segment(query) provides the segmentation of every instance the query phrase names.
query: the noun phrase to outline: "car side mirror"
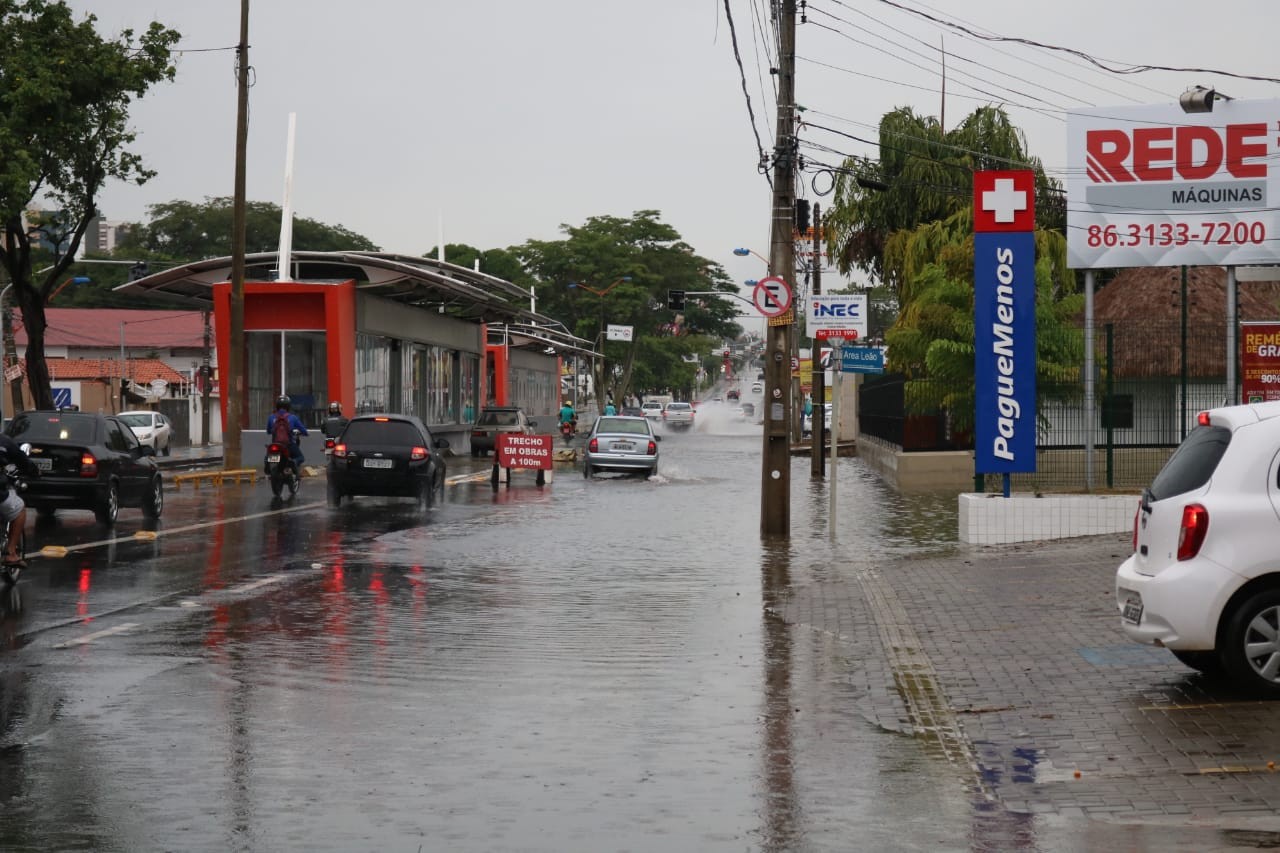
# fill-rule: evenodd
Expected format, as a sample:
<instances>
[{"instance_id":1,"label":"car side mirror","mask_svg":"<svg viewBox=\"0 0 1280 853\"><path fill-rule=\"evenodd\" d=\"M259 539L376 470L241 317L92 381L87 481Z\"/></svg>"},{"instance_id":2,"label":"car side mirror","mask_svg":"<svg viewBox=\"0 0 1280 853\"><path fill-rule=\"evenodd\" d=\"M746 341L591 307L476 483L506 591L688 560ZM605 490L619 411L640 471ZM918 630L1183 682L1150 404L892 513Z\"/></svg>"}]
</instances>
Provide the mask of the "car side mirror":
<instances>
[{"instance_id":1,"label":"car side mirror","mask_svg":"<svg viewBox=\"0 0 1280 853\"><path fill-rule=\"evenodd\" d=\"M448 440L444 438L439 438L435 440L434 445L437 449L446 450L450 448L450 444Z\"/></svg>"},{"instance_id":2,"label":"car side mirror","mask_svg":"<svg viewBox=\"0 0 1280 853\"><path fill-rule=\"evenodd\" d=\"M156 454L155 448L148 445L139 445L137 449L139 457L145 457L149 456L154 457Z\"/></svg>"},{"instance_id":3,"label":"car side mirror","mask_svg":"<svg viewBox=\"0 0 1280 853\"><path fill-rule=\"evenodd\" d=\"M530 420L529 419L528 424L530 428L534 428L538 425L536 420Z\"/></svg>"},{"instance_id":4,"label":"car side mirror","mask_svg":"<svg viewBox=\"0 0 1280 853\"><path fill-rule=\"evenodd\" d=\"M652 437L655 442L659 442L662 440L662 436L655 433Z\"/></svg>"}]
</instances>

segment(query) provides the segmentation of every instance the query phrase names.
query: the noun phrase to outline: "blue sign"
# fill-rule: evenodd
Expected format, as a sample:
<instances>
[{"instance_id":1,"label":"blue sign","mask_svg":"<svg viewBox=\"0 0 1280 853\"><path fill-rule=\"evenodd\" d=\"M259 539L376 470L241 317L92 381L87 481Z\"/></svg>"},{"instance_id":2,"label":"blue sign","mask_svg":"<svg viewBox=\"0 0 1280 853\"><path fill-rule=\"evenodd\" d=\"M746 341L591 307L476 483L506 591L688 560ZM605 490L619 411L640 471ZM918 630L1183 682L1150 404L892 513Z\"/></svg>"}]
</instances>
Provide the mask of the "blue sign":
<instances>
[{"instance_id":1,"label":"blue sign","mask_svg":"<svg viewBox=\"0 0 1280 853\"><path fill-rule=\"evenodd\" d=\"M884 350L879 347L846 347L841 349L841 371L847 373L884 373Z\"/></svg>"},{"instance_id":2,"label":"blue sign","mask_svg":"<svg viewBox=\"0 0 1280 853\"><path fill-rule=\"evenodd\" d=\"M1035 245L1032 231L980 232L974 234L975 262L975 378L976 382L975 467L978 473L1034 472L1036 468L1036 438Z\"/></svg>"},{"instance_id":3,"label":"blue sign","mask_svg":"<svg viewBox=\"0 0 1280 853\"><path fill-rule=\"evenodd\" d=\"M72 389L69 387L51 387L54 407L60 409L72 406Z\"/></svg>"}]
</instances>

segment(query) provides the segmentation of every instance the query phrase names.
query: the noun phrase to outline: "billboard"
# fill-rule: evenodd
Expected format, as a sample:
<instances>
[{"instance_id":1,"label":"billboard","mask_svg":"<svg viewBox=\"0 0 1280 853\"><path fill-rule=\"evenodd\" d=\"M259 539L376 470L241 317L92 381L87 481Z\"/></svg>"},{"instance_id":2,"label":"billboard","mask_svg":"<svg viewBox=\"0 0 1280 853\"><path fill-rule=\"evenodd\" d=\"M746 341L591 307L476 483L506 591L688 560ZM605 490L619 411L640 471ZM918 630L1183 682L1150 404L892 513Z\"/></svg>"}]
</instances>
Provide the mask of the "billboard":
<instances>
[{"instance_id":1,"label":"billboard","mask_svg":"<svg viewBox=\"0 0 1280 853\"><path fill-rule=\"evenodd\" d=\"M982 171L974 174L974 209L975 431L975 471L1005 474L1036 471L1036 401L1035 250L1034 171Z\"/></svg>"},{"instance_id":2,"label":"billboard","mask_svg":"<svg viewBox=\"0 0 1280 853\"><path fill-rule=\"evenodd\" d=\"M1240 329L1242 403L1253 403L1280 400L1280 322L1241 322Z\"/></svg>"},{"instance_id":3,"label":"billboard","mask_svg":"<svg viewBox=\"0 0 1280 853\"><path fill-rule=\"evenodd\" d=\"M822 340L832 337L841 337L848 341L861 340L867 336L867 294L853 294L810 295L807 304L806 329L812 338Z\"/></svg>"},{"instance_id":4,"label":"billboard","mask_svg":"<svg viewBox=\"0 0 1280 853\"><path fill-rule=\"evenodd\" d=\"M1280 100L1218 100L1210 113L1185 113L1177 104L1085 108L1067 111L1068 155L1067 206L1069 266L1076 269L1192 265L1230 266L1280 263L1280 132Z\"/></svg>"}]
</instances>

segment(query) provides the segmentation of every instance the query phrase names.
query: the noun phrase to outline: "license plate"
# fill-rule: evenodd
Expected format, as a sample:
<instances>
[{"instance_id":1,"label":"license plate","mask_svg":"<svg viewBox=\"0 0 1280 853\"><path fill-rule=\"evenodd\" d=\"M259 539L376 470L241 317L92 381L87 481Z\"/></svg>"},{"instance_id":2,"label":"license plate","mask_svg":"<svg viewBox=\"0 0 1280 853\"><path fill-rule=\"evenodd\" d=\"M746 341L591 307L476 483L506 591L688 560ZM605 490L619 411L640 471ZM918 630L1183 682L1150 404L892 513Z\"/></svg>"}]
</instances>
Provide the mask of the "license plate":
<instances>
[{"instance_id":1,"label":"license plate","mask_svg":"<svg viewBox=\"0 0 1280 853\"><path fill-rule=\"evenodd\" d=\"M31 461L35 464L36 468L42 471L52 471L52 459L46 458L32 458Z\"/></svg>"},{"instance_id":2,"label":"license plate","mask_svg":"<svg viewBox=\"0 0 1280 853\"><path fill-rule=\"evenodd\" d=\"M388 459L364 459L362 465L366 468L389 469L393 467L395 461Z\"/></svg>"},{"instance_id":3,"label":"license plate","mask_svg":"<svg viewBox=\"0 0 1280 853\"><path fill-rule=\"evenodd\" d=\"M1125 601L1122 613L1122 619L1126 622L1136 625L1140 624L1143 611L1143 605L1140 599L1136 600L1131 598Z\"/></svg>"},{"instance_id":4,"label":"license plate","mask_svg":"<svg viewBox=\"0 0 1280 853\"><path fill-rule=\"evenodd\" d=\"M634 449L634 444L631 442L613 442L611 445L611 449L620 451L624 450L628 451Z\"/></svg>"},{"instance_id":5,"label":"license plate","mask_svg":"<svg viewBox=\"0 0 1280 853\"><path fill-rule=\"evenodd\" d=\"M279 454L271 454L267 456L267 461L272 464L279 463L281 458Z\"/></svg>"}]
</instances>

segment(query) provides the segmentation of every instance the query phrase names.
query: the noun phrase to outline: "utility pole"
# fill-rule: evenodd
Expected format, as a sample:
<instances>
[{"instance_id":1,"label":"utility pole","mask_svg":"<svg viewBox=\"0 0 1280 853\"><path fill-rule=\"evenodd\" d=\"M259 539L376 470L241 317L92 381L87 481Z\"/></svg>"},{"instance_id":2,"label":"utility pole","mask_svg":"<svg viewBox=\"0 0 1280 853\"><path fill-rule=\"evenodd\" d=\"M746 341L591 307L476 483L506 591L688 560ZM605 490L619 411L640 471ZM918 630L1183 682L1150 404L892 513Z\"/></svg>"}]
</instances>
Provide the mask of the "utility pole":
<instances>
[{"instance_id":1,"label":"utility pole","mask_svg":"<svg viewBox=\"0 0 1280 853\"><path fill-rule=\"evenodd\" d=\"M211 418L209 409L211 401L211 316L209 311L203 311L203 343L201 373L201 412L202 446L208 447L210 443Z\"/></svg>"},{"instance_id":2,"label":"utility pole","mask_svg":"<svg viewBox=\"0 0 1280 853\"><path fill-rule=\"evenodd\" d=\"M224 463L225 467L238 468L242 462L241 431L244 420L244 304L246 225L246 152L247 146L249 46L248 42L249 0L241 0L240 36L237 51L237 81L238 89L232 239L232 268L230 292L229 343L230 351L227 355L228 376L223 378L222 393L225 408Z\"/></svg>"},{"instance_id":3,"label":"utility pole","mask_svg":"<svg viewBox=\"0 0 1280 853\"><path fill-rule=\"evenodd\" d=\"M792 413L790 362L795 311L793 298L791 307L786 314L768 321L765 352L765 382L760 531L763 537L790 537L790 421ZM794 295L795 290L794 237L795 211L794 196L796 145L794 134L794 89L796 14L796 0L783 0L779 23L780 44L777 92L777 116L772 191L770 271L787 279Z\"/></svg>"},{"instance_id":4,"label":"utility pole","mask_svg":"<svg viewBox=\"0 0 1280 853\"><path fill-rule=\"evenodd\" d=\"M811 348L812 396L813 401L811 419L811 477L815 479L823 478L825 469L824 441L825 431L825 371L821 365L820 355L821 341L814 337ZM815 202L812 209L813 247L812 293L816 296L821 295L821 222L819 205Z\"/></svg>"}]
</instances>

